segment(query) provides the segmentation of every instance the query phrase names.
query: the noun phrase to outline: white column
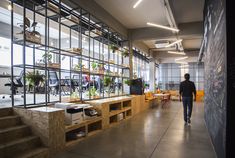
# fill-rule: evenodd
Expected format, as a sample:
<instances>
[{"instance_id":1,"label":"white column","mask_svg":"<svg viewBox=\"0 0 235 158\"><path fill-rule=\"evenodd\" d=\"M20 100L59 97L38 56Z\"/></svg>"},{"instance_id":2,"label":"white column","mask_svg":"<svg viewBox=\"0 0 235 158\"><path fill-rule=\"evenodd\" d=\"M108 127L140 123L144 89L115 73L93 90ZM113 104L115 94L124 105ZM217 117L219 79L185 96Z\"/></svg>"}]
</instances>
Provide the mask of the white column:
<instances>
[{"instance_id":1,"label":"white column","mask_svg":"<svg viewBox=\"0 0 235 158\"><path fill-rule=\"evenodd\" d=\"M150 81L149 85L150 87L150 91L154 91L155 89L155 81L156 73L155 75L156 71L155 60L151 61L150 60L149 67L149 77Z\"/></svg>"}]
</instances>

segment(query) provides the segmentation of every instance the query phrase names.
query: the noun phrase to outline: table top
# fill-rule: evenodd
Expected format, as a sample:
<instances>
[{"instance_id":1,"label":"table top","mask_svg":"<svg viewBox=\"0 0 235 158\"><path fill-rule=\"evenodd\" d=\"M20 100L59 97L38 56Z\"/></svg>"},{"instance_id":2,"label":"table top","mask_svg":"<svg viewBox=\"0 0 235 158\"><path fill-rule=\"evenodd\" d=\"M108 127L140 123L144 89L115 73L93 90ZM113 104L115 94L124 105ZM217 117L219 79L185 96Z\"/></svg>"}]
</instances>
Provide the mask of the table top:
<instances>
[{"instance_id":1,"label":"table top","mask_svg":"<svg viewBox=\"0 0 235 158\"><path fill-rule=\"evenodd\" d=\"M169 96L171 94L165 94L159 93L161 94L154 94L154 96Z\"/></svg>"}]
</instances>

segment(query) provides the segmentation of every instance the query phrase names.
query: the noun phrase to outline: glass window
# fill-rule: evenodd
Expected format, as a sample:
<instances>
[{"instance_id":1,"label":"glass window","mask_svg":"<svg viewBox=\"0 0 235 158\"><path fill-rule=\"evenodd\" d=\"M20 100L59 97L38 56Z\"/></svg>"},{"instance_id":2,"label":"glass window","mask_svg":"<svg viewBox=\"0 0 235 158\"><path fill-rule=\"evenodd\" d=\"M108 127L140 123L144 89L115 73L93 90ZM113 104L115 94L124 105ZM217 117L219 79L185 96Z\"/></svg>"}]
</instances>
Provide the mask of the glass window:
<instances>
[{"instance_id":1,"label":"glass window","mask_svg":"<svg viewBox=\"0 0 235 158\"><path fill-rule=\"evenodd\" d=\"M199 65L196 63L189 63L188 65L184 65L172 63L165 63L159 65L158 78L158 85L160 89L173 90L178 90L180 82L185 80L184 78L184 74L187 73L191 74L190 75L190 80L195 82L196 88L198 90L203 90L204 88L204 83L203 85L204 79L204 65Z\"/></svg>"}]
</instances>

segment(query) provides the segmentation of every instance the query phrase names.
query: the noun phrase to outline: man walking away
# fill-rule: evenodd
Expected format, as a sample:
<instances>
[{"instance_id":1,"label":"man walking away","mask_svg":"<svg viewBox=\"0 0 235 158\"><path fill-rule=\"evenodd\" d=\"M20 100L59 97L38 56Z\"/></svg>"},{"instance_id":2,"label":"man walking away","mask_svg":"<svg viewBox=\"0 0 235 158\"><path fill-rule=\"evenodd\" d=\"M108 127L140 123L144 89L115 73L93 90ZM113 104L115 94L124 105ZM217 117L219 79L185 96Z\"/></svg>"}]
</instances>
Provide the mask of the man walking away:
<instances>
[{"instance_id":1,"label":"man walking away","mask_svg":"<svg viewBox=\"0 0 235 158\"><path fill-rule=\"evenodd\" d=\"M196 90L194 82L193 82L189 80L190 78L190 74L187 73L183 76L185 77L185 81L181 82L180 84L180 88L179 92L180 96L180 102L181 100L181 96L182 98L184 110L184 116L185 126L188 122L189 125L191 122L191 120L190 120L192 112L193 104L193 93L194 95L194 101L196 101Z\"/></svg>"}]
</instances>

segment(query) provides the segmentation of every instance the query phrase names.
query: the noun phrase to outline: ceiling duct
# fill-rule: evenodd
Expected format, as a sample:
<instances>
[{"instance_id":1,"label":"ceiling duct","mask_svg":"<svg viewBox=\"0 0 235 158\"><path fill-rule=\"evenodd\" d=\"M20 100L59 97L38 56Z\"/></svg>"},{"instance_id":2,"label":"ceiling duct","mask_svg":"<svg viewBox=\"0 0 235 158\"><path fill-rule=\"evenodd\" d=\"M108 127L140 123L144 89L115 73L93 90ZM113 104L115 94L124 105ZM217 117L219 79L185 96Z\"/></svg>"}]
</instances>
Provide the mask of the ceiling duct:
<instances>
[{"instance_id":1,"label":"ceiling duct","mask_svg":"<svg viewBox=\"0 0 235 158\"><path fill-rule=\"evenodd\" d=\"M164 48L168 45L170 44L170 42L165 40L166 41L156 41L155 43L155 47L159 49Z\"/></svg>"}]
</instances>

